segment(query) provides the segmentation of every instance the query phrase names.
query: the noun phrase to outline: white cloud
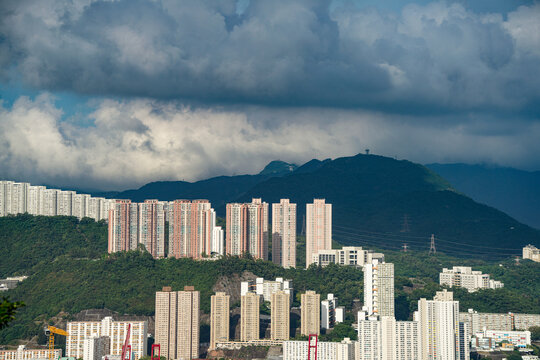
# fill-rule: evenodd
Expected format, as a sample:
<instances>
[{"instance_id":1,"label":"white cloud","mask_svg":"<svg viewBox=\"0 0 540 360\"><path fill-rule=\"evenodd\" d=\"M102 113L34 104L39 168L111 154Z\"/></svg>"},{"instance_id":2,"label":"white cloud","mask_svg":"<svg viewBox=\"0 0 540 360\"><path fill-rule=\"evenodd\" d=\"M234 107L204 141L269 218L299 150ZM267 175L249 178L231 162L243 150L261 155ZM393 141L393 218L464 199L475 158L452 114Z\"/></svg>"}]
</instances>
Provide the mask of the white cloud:
<instances>
[{"instance_id":1,"label":"white cloud","mask_svg":"<svg viewBox=\"0 0 540 360\"><path fill-rule=\"evenodd\" d=\"M515 166L540 167L540 161L533 155L540 153L540 124L516 123L511 130L493 128L493 119L473 118L462 121L450 121L434 118L431 124L419 123L405 117L390 117L380 113L312 108L273 109L254 107L239 109L222 109L190 108L177 103L140 100L122 102L107 100L101 102L90 116L95 126L81 127L62 121L62 111L54 106L50 96L42 95L35 99L21 98L10 108L0 107L0 177L65 186L111 189L123 189L158 180L196 180L219 175L256 173L269 161L279 159L300 164L311 159L352 155L370 148L374 153L422 162L446 161L485 162Z\"/></svg>"}]
</instances>

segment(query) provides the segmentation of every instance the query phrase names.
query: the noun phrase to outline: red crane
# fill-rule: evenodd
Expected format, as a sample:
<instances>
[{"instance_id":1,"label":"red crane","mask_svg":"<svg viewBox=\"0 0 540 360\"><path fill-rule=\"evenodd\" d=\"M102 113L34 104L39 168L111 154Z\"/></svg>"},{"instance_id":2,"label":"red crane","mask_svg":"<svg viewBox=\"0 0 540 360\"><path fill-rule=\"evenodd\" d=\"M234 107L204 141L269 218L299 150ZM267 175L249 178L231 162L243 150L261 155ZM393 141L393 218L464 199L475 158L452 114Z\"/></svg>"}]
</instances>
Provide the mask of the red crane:
<instances>
[{"instance_id":1,"label":"red crane","mask_svg":"<svg viewBox=\"0 0 540 360\"><path fill-rule=\"evenodd\" d=\"M160 344L153 344L151 350L151 360L160 360ZM155 353L155 349L157 349L157 356L155 356L156 352Z\"/></svg>"},{"instance_id":2,"label":"red crane","mask_svg":"<svg viewBox=\"0 0 540 360\"><path fill-rule=\"evenodd\" d=\"M311 360L311 357L312 349L314 349L314 356L313 360L317 360L317 351L318 339L318 335L314 334L310 334L308 340L308 360ZM314 338L314 345L312 345L312 338Z\"/></svg>"},{"instance_id":3,"label":"red crane","mask_svg":"<svg viewBox=\"0 0 540 360\"><path fill-rule=\"evenodd\" d=\"M131 330L131 324L128 324L128 326L126 338L124 344L122 348L121 360L130 360L131 356L131 346L129 343L130 334Z\"/></svg>"}]
</instances>

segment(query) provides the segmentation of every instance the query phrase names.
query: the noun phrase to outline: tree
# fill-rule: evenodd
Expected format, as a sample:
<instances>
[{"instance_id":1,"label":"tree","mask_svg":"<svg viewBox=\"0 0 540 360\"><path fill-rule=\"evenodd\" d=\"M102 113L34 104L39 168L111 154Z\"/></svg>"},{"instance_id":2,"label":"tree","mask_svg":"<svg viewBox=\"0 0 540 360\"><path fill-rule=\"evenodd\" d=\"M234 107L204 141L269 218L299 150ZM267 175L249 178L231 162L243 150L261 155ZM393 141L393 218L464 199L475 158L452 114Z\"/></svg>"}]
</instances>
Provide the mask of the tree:
<instances>
[{"instance_id":1,"label":"tree","mask_svg":"<svg viewBox=\"0 0 540 360\"><path fill-rule=\"evenodd\" d=\"M536 341L540 340L540 326L533 326L529 328L529 330L531 333L531 340Z\"/></svg>"},{"instance_id":2,"label":"tree","mask_svg":"<svg viewBox=\"0 0 540 360\"><path fill-rule=\"evenodd\" d=\"M513 353L512 353L507 356L507 360L522 360L522 358L520 354L515 352Z\"/></svg>"},{"instance_id":3,"label":"tree","mask_svg":"<svg viewBox=\"0 0 540 360\"><path fill-rule=\"evenodd\" d=\"M24 302L10 302L7 297L3 297L2 301L0 304L0 330L8 326L8 323L15 319L15 314L19 308L24 306Z\"/></svg>"}]
</instances>

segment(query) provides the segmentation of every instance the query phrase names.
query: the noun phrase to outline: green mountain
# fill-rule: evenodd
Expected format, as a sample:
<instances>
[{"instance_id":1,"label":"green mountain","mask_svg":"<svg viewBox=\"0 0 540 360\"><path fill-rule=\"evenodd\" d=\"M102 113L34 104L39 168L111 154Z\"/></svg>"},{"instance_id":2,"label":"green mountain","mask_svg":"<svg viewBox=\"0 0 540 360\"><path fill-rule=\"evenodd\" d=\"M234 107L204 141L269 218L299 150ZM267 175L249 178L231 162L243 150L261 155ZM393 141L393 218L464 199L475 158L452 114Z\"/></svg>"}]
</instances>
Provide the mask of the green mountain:
<instances>
[{"instance_id":1,"label":"green mountain","mask_svg":"<svg viewBox=\"0 0 540 360\"><path fill-rule=\"evenodd\" d=\"M340 243L354 245L373 245L389 249L400 249L405 243L411 248L422 250L429 249L431 233L436 235L436 249L458 256L481 256L504 257L520 254L523 246L529 243L540 245L540 231L518 222L502 212L488 206L477 203L468 197L455 191L447 181L424 166L404 160L400 161L380 156L360 154L352 157L346 157L318 164L313 171L302 173L295 172L285 177L268 179L257 184L236 201L248 201L253 197L261 197L269 203L278 202L280 198L289 198L298 205L298 228L302 229L306 203L312 202L313 198L325 198L333 207L333 238Z\"/></svg>"},{"instance_id":2,"label":"green mountain","mask_svg":"<svg viewBox=\"0 0 540 360\"><path fill-rule=\"evenodd\" d=\"M502 210L519 221L536 228L540 230L540 171L531 172L510 168L497 167L482 165L454 164L428 164L426 166L446 179L450 181L457 190L468 195L476 201Z\"/></svg>"},{"instance_id":3,"label":"green mountain","mask_svg":"<svg viewBox=\"0 0 540 360\"><path fill-rule=\"evenodd\" d=\"M33 216L25 214L14 216L0 217L0 251L2 255L0 263L0 278L17 274L25 275L27 270L38 264L52 262L60 255L68 255L74 258L95 258L107 251L107 224L103 221L97 223L90 219L78 220L74 217L56 216Z\"/></svg>"},{"instance_id":4,"label":"green mountain","mask_svg":"<svg viewBox=\"0 0 540 360\"><path fill-rule=\"evenodd\" d=\"M322 161L314 159L299 167L280 161L272 162L258 175L222 176L196 182L156 182L147 184L139 189L121 192L115 196L140 201L152 198L163 200L208 198L220 216L225 216L225 203L236 201L249 201L253 197L260 197L269 203L278 202L282 198L289 198L297 204L298 231L302 230L306 204L315 198L324 198L333 205L333 235L335 240L343 244L358 245L374 245L390 249L399 249L406 244L410 248L421 250L429 249L431 233L435 235L436 249L458 256L489 256L497 258L519 255L523 246L529 243L540 246L540 231L520 223L502 212L491 207L476 202L458 191L445 179L426 167L404 160L398 160L381 156L360 154L355 156ZM498 186L498 191L503 193L504 187ZM516 190L508 189L511 195Z\"/></svg>"}]
</instances>

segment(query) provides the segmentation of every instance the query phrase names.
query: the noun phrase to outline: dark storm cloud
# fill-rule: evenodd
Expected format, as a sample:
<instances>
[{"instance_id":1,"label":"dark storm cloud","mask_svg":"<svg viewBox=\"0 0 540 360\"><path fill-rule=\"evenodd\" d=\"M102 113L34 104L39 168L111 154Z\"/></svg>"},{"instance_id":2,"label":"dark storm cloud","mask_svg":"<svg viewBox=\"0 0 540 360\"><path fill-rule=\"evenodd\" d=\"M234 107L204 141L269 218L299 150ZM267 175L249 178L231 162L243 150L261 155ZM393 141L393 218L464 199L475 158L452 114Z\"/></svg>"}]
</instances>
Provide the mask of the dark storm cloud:
<instances>
[{"instance_id":1,"label":"dark storm cloud","mask_svg":"<svg viewBox=\"0 0 540 360\"><path fill-rule=\"evenodd\" d=\"M398 14L342 6L330 11L328 1L252 1L243 14L236 14L236 1L81 1L36 1L3 3L0 21L0 60L5 76L21 77L25 83L36 88L54 91L63 90L110 96L139 96L155 98L192 100L204 103L223 103L370 108L390 112L437 114L459 111L524 112L537 117L540 98L540 78L530 75L540 73L540 4L521 7L504 18L499 14L474 14L458 4L432 3L425 6L408 5Z\"/></svg>"}]
</instances>

